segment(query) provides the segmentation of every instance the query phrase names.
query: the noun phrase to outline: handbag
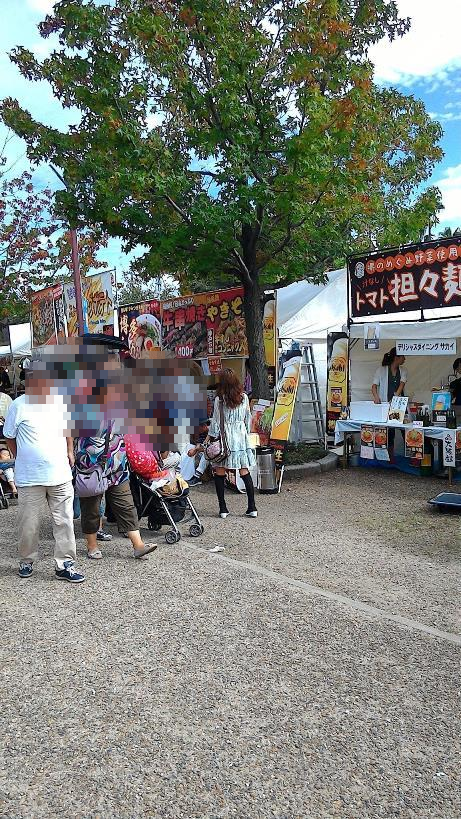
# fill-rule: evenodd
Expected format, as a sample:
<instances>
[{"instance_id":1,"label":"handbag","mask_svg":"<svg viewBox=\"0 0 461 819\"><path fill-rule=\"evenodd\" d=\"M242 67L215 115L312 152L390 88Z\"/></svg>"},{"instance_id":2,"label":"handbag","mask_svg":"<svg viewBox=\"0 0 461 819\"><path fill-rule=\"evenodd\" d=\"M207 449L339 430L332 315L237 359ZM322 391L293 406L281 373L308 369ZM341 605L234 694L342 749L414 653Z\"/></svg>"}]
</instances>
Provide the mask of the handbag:
<instances>
[{"instance_id":1,"label":"handbag","mask_svg":"<svg viewBox=\"0 0 461 819\"><path fill-rule=\"evenodd\" d=\"M223 402L220 398L219 402L220 420L220 434L218 438L204 445L204 458L211 463L216 464L221 463L227 459L229 455L229 450L225 433L224 418L224 411Z\"/></svg>"},{"instance_id":2,"label":"handbag","mask_svg":"<svg viewBox=\"0 0 461 819\"><path fill-rule=\"evenodd\" d=\"M90 470L85 472L76 469L75 486L75 494L80 498L88 498L98 496L104 494L111 484L109 476L105 475L107 461L107 457L110 441L111 425L108 426L105 437L105 443L103 452L95 466Z\"/></svg>"}]
</instances>

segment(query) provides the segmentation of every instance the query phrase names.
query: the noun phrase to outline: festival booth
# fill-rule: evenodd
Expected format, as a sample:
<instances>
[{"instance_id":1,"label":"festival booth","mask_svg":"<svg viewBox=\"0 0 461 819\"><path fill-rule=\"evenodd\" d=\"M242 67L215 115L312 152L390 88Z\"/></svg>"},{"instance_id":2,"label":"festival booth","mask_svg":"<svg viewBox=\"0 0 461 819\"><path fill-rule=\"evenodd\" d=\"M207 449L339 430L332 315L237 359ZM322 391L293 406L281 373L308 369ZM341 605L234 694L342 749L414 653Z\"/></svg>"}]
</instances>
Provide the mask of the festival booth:
<instances>
[{"instance_id":1,"label":"festival booth","mask_svg":"<svg viewBox=\"0 0 461 819\"><path fill-rule=\"evenodd\" d=\"M12 384L12 388L16 393L20 384L20 374L22 359L30 357L32 348L31 335L31 327L29 322L15 325L9 325L5 334L3 340L9 339L9 343L0 346L0 366L5 367L8 372Z\"/></svg>"},{"instance_id":2,"label":"festival booth","mask_svg":"<svg viewBox=\"0 0 461 819\"><path fill-rule=\"evenodd\" d=\"M347 406L335 406L335 444L344 442L344 463L395 468L414 474L448 474L451 481L454 468L461 464L461 408L453 409L449 383L453 380L453 363L461 352L461 239L452 238L378 251L367 256L353 257L348 262L349 284L349 340L344 332L341 354L346 356L346 382L349 386ZM405 367L408 376L403 397L390 397L389 403L375 404L372 400L371 389L375 373L386 353L393 347L406 358ZM351 452L351 438L355 439Z\"/></svg>"},{"instance_id":3,"label":"festival booth","mask_svg":"<svg viewBox=\"0 0 461 819\"><path fill-rule=\"evenodd\" d=\"M243 288L237 287L226 290L178 296L161 302L154 300L119 306L118 311L119 336L127 343L131 356L135 358L152 357L161 349L180 359L194 361L201 367L207 384L208 416L212 415L215 392L216 375L224 366L232 369L241 381L245 383L248 352L243 304ZM264 336L267 365L270 379L275 385L277 346L276 341L275 294L267 299L264 314ZM243 488L243 483L237 475L237 488ZM235 483L235 477L229 474L229 478Z\"/></svg>"},{"instance_id":4,"label":"festival booth","mask_svg":"<svg viewBox=\"0 0 461 819\"><path fill-rule=\"evenodd\" d=\"M347 277L346 268L327 272L325 284L317 285L307 282L297 282L278 291L277 312L279 337L283 349L287 349L295 341L302 347L310 346L315 365L319 389L322 400L322 412L325 419L330 403L326 401L328 364L336 334L341 336L343 328L347 323ZM311 439L315 437L316 427L312 404L306 403L301 408L302 439ZM304 394L309 396L309 385L301 383L301 403ZM334 433L334 428L329 431Z\"/></svg>"}]
</instances>

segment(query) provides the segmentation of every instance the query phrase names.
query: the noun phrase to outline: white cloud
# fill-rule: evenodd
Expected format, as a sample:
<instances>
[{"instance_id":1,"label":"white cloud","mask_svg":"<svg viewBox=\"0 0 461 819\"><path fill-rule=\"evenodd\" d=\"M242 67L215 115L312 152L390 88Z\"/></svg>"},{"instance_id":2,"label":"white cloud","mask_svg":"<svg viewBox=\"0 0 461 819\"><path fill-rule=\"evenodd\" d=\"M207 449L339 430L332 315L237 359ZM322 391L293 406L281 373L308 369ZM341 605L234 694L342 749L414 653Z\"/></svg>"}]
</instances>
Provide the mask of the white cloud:
<instances>
[{"instance_id":1,"label":"white cloud","mask_svg":"<svg viewBox=\"0 0 461 819\"><path fill-rule=\"evenodd\" d=\"M445 170L441 179L435 182L442 193L444 208L440 215L441 222L446 223L455 228L461 225L461 164L455 166L449 167Z\"/></svg>"},{"instance_id":2,"label":"white cloud","mask_svg":"<svg viewBox=\"0 0 461 819\"><path fill-rule=\"evenodd\" d=\"M429 115L432 120L437 120L441 122L451 122L461 120L461 112L457 113L451 111L447 113L443 113L429 112Z\"/></svg>"},{"instance_id":3,"label":"white cloud","mask_svg":"<svg viewBox=\"0 0 461 819\"><path fill-rule=\"evenodd\" d=\"M44 15L52 13L56 0L27 0L27 4L32 11L38 12Z\"/></svg>"},{"instance_id":4,"label":"white cloud","mask_svg":"<svg viewBox=\"0 0 461 819\"><path fill-rule=\"evenodd\" d=\"M461 29L461 0L440 0L435 4L430 0L397 0L401 17L410 17L412 21L411 29L406 35L391 42L385 39L372 48L370 56L375 65L377 81L410 86L422 79L429 79L434 82L434 91L440 85L451 84L454 78L451 74L454 68L461 68L461 49L459 37L453 34Z\"/></svg>"}]
</instances>

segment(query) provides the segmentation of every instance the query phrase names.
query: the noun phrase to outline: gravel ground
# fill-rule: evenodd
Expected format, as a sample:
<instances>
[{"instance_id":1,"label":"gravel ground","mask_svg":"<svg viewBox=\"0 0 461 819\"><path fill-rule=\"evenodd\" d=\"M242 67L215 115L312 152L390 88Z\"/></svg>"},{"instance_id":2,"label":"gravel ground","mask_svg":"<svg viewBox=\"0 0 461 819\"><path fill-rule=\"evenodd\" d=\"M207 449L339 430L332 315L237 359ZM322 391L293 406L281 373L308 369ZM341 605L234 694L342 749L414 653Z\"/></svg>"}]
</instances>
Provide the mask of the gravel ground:
<instances>
[{"instance_id":1,"label":"gravel ground","mask_svg":"<svg viewBox=\"0 0 461 819\"><path fill-rule=\"evenodd\" d=\"M261 515L255 522L241 518L245 500L233 494L228 501L235 515L222 522L215 518L215 499L209 486L193 491L207 531L202 539L161 547L145 564L129 560L127 542L117 538L105 548L106 561L84 563L82 542L79 538L80 565L85 567L88 582L76 588L56 581L52 572L50 523L44 522L42 533L43 557L29 581L16 577L15 508L0 512L3 640L1 648L2 700L1 720L0 813L2 819L71 817L133 819L140 817L238 817L244 819L419 817L447 819L460 816L459 663L460 519L429 512L425 501L444 487L440 483L354 469L285 484L281 496L258 498ZM414 627L389 620L390 613L417 621ZM223 556L206 553L213 545L225 545ZM449 633L443 638L430 633L430 626ZM360 603L368 603L375 609L360 611ZM329 591L344 598L325 599Z\"/></svg>"}]
</instances>

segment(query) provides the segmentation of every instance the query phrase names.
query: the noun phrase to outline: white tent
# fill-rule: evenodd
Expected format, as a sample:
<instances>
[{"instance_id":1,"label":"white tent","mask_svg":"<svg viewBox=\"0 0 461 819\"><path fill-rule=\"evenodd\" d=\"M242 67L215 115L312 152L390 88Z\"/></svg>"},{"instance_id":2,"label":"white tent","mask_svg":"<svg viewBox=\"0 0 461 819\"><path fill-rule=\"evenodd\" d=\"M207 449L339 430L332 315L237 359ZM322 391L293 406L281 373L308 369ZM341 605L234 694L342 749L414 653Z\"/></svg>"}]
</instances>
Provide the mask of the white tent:
<instances>
[{"instance_id":1,"label":"white tent","mask_svg":"<svg viewBox=\"0 0 461 819\"><path fill-rule=\"evenodd\" d=\"M376 368L380 365L384 354L400 340L461 339L461 319L447 318L443 320L387 322L380 323L380 347L378 351L364 350L364 324L353 324L350 329L350 364L351 400L371 400L371 385ZM408 356L405 364L408 374L408 381L404 392L410 399L430 405L432 388L439 388L442 382L446 383L448 375L453 374L453 361L461 352L461 347L458 341L457 356L433 356L428 355L416 356Z\"/></svg>"},{"instance_id":2,"label":"white tent","mask_svg":"<svg viewBox=\"0 0 461 819\"><path fill-rule=\"evenodd\" d=\"M11 351L9 346L0 347L0 357L10 355L12 350L14 358L22 358L30 355L32 346L31 339L31 331L29 322L21 324L11 325L9 327L11 346Z\"/></svg>"},{"instance_id":3,"label":"white tent","mask_svg":"<svg viewBox=\"0 0 461 819\"><path fill-rule=\"evenodd\" d=\"M282 347L286 348L290 346L291 341L312 345L317 374L323 413L325 408L327 369L327 336L329 332L340 331L347 322L347 282L346 271L344 268L327 273L327 283L318 286L308 282L297 282L277 291L277 325ZM308 439L316 436L312 405L307 402L311 399L310 387L304 383L301 392L303 437Z\"/></svg>"},{"instance_id":4,"label":"white tent","mask_svg":"<svg viewBox=\"0 0 461 819\"><path fill-rule=\"evenodd\" d=\"M328 272L326 284L316 285L306 282L297 282L277 292L277 321L280 340L285 341L295 340L304 343L324 343L329 332L340 330L347 321L347 281L346 268Z\"/></svg>"}]
</instances>

